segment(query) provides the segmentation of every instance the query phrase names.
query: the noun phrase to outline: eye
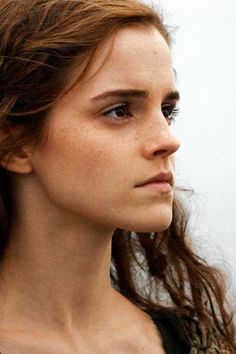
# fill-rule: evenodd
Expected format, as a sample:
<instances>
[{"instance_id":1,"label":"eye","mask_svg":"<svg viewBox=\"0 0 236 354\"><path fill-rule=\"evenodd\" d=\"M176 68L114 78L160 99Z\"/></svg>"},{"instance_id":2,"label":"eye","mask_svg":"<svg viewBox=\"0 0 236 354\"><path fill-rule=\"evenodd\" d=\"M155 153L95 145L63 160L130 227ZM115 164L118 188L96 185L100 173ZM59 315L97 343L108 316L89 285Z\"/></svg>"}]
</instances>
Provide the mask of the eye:
<instances>
[{"instance_id":1,"label":"eye","mask_svg":"<svg viewBox=\"0 0 236 354\"><path fill-rule=\"evenodd\" d=\"M133 116L132 115L129 109L129 108L128 104L124 103L125 104L121 104L115 107L114 107L108 111L104 112L103 115L112 119L113 120L124 120L129 118Z\"/></svg>"},{"instance_id":2,"label":"eye","mask_svg":"<svg viewBox=\"0 0 236 354\"><path fill-rule=\"evenodd\" d=\"M168 124L171 125L171 123L175 122L175 118L179 112L179 107L178 109L175 105L167 104L163 104L162 107L162 111L163 115L167 120Z\"/></svg>"}]
</instances>

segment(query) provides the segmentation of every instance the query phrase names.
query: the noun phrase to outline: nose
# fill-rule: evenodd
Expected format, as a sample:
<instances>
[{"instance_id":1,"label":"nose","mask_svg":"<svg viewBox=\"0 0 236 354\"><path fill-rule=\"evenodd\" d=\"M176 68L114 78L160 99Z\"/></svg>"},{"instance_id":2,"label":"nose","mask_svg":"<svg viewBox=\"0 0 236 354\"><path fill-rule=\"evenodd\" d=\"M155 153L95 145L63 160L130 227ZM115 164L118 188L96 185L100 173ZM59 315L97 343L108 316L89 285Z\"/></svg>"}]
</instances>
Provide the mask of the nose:
<instances>
[{"instance_id":1,"label":"nose","mask_svg":"<svg viewBox=\"0 0 236 354\"><path fill-rule=\"evenodd\" d=\"M171 126L167 122L164 116L161 113L160 116L155 118L149 125L146 122L145 132L145 137L143 136L142 152L143 156L147 159L151 159L155 158L159 156L165 157L174 154L178 150L180 146L180 142L173 133ZM144 129L143 132L144 134Z\"/></svg>"}]
</instances>

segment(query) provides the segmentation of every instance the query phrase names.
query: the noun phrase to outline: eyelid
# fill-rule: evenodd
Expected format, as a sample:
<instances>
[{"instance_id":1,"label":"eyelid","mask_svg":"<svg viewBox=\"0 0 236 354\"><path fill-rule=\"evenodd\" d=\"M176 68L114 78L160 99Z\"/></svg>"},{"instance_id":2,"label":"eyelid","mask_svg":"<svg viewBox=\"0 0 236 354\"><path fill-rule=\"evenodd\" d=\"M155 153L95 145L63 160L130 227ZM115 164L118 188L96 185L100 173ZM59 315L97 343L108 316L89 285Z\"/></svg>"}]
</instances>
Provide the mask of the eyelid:
<instances>
[{"instance_id":1,"label":"eyelid","mask_svg":"<svg viewBox=\"0 0 236 354\"><path fill-rule=\"evenodd\" d=\"M167 102L169 101L163 102L161 106L170 106L175 107L179 105L180 103L179 99L178 101L174 100L176 101L171 101Z\"/></svg>"},{"instance_id":2,"label":"eyelid","mask_svg":"<svg viewBox=\"0 0 236 354\"><path fill-rule=\"evenodd\" d=\"M102 111L102 114L106 113L110 111L119 107L128 107L129 105L129 103L127 102L121 102L117 103L113 105L110 105L112 106L106 108L106 109Z\"/></svg>"},{"instance_id":3,"label":"eyelid","mask_svg":"<svg viewBox=\"0 0 236 354\"><path fill-rule=\"evenodd\" d=\"M180 107L179 101L174 101L176 102L168 103L167 102L162 104L161 107L162 109L166 107L170 107L173 111L179 111Z\"/></svg>"},{"instance_id":4,"label":"eyelid","mask_svg":"<svg viewBox=\"0 0 236 354\"><path fill-rule=\"evenodd\" d=\"M107 120L116 121L117 123L123 121L124 122L129 120L132 119L133 115L131 112L130 104L128 103L126 103L122 102L124 103L119 103L109 108L102 112L102 116L107 118ZM121 117L123 116L112 117L112 112L116 110L117 109L124 109L125 113L125 116Z\"/></svg>"}]
</instances>

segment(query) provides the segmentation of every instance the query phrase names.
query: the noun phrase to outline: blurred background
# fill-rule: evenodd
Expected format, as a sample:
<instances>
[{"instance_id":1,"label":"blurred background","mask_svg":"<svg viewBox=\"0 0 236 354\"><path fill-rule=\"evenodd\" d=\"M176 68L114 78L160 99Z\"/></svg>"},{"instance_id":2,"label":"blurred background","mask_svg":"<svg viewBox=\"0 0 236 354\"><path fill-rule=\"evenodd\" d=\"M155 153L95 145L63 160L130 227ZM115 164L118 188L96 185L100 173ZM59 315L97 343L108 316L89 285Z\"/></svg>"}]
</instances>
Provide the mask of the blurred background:
<instances>
[{"instance_id":1,"label":"blurred background","mask_svg":"<svg viewBox=\"0 0 236 354\"><path fill-rule=\"evenodd\" d=\"M176 163L177 184L193 188L194 194L186 200L187 204L191 211L190 230L196 247L200 253L210 264L218 266L227 273L229 284L229 296L236 298L236 173L236 42L236 0L200 0L196 1L182 0L143 0L147 3L154 5L161 12L172 31L175 42L172 48L174 66L177 72L177 84L181 94L180 112L173 127L175 133L182 143L181 147L176 156Z\"/></svg>"}]
</instances>

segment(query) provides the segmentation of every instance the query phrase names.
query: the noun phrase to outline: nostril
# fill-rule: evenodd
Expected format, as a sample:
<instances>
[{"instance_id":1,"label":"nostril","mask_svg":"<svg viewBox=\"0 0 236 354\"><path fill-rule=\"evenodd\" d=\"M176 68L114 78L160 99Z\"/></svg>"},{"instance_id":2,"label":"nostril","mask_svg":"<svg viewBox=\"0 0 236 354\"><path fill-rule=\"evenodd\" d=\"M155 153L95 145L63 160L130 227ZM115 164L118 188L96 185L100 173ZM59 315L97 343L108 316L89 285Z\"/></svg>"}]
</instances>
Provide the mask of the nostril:
<instances>
[{"instance_id":1,"label":"nostril","mask_svg":"<svg viewBox=\"0 0 236 354\"><path fill-rule=\"evenodd\" d=\"M156 150L158 151L154 151L154 156L159 156L164 154L167 153L167 150Z\"/></svg>"}]
</instances>

